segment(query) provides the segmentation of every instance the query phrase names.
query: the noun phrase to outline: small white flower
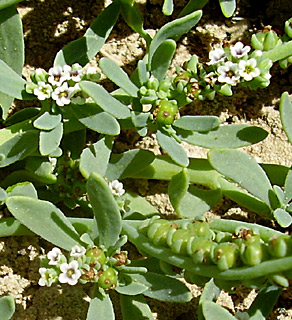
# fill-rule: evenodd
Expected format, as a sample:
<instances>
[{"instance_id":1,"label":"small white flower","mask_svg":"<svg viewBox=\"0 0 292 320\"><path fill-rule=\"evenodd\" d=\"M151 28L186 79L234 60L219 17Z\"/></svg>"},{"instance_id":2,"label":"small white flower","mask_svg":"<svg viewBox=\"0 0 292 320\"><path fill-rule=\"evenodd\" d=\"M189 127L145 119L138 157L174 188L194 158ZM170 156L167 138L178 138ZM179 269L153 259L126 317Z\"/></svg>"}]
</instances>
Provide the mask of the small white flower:
<instances>
[{"instance_id":1,"label":"small white flower","mask_svg":"<svg viewBox=\"0 0 292 320\"><path fill-rule=\"evenodd\" d=\"M235 58L241 58L246 55L250 51L251 47L249 46L244 46L242 42L237 42L236 44L230 47L230 51L232 56Z\"/></svg>"},{"instance_id":2,"label":"small white flower","mask_svg":"<svg viewBox=\"0 0 292 320\"><path fill-rule=\"evenodd\" d=\"M117 180L113 180L115 181L109 182L109 186L113 194L113 195L118 196L122 196L125 192L124 187L123 189L123 184Z\"/></svg>"},{"instance_id":3,"label":"small white flower","mask_svg":"<svg viewBox=\"0 0 292 320\"><path fill-rule=\"evenodd\" d=\"M71 257L75 257L77 258L82 256L86 253L86 249L82 246L77 245L75 246L71 249L70 255Z\"/></svg>"},{"instance_id":4,"label":"small white flower","mask_svg":"<svg viewBox=\"0 0 292 320\"><path fill-rule=\"evenodd\" d=\"M65 65L63 66L63 70L68 76L69 74L69 79L71 79L76 82L79 82L81 80L82 70L83 70L81 65L77 63L76 63L71 66L67 65Z\"/></svg>"},{"instance_id":5,"label":"small white flower","mask_svg":"<svg viewBox=\"0 0 292 320\"><path fill-rule=\"evenodd\" d=\"M219 74L218 81L222 83L226 83L232 85L236 85L236 84L239 80L240 77L238 68L238 64L232 63L231 61L227 61L224 65L218 67L217 71Z\"/></svg>"},{"instance_id":6,"label":"small white flower","mask_svg":"<svg viewBox=\"0 0 292 320\"><path fill-rule=\"evenodd\" d=\"M53 283L57 281L58 277L56 270L52 269L49 269L42 267L40 269L39 267L39 272L41 276L41 277L38 282L39 285L42 286L46 286L50 287Z\"/></svg>"},{"instance_id":7,"label":"small white flower","mask_svg":"<svg viewBox=\"0 0 292 320\"><path fill-rule=\"evenodd\" d=\"M257 60L254 58L252 58L248 60L243 60L239 61L238 65L239 71L240 76L243 77L245 81L250 81L254 78L260 75L261 72L259 68L255 67L257 66Z\"/></svg>"},{"instance_id":8,"label":"small white flower","mask_svg":"<svg viewBox=\"0 0 292 320\"><path fill-rule=\"evenodd\" d=\"M64 283L68 283L69 285L73 285L77 284L78 280L81 276L81 272L78 267L78 263L75 259L73 262L72 260L69 264L65 263L61 264L60 269L62 273L59 276L59 282Z\"/></svg>"},{"instance_id":9,"label":"small white flower","mask_svg":"<svg viewBox=\"0 0 292 320\"><path fill-rule=\"evenodd\" d=\"M62 66L57 66L50 68L48 72L49 76L48 81L49 82L53 85L59 86L65 81L69 79L70 77L69 73L64 72Z\"/></svg>"},{"instance_id":10,"label":"small white flower","mask_svg":"<svg viewBox=\"0 0 292 320\"><path fill-rule=\"evenodd\" d=\"M212 65L222 61L224 61L226 54L223 48L219 47L209 52L209 57L210 61L206 64Z\"/></svg>"},{"instance_id":11,"label":"small white flower","mask_svg":"<svg viewBox=\"0 0 292 320\"><path fill-rule=\"evenodd\" d=\"M55 247L52 250L47 253L47 258L49 259L49 263L47 264L52 265L56 265L60 262L62 254L61 250L59 248Z\"/></svg>"},{"instance_id":12,"label":"small white flower","mask_svg":"<svg viewBox=\"0 0 292 320\"><path fill-rule=\"evenodd\" d=\"M60 106L62 106L70 104L71 100L70 99L74 93L74 87L68 87L67 81L61 85L61 86L56 88L52 94L52 99L54 99L55 100L57 105Z\"/></svg>"},{"instance_id":13,"label":"small white flower","mask_svg":"<svg viewBox=\"0 0 292 320\"><path fill-rule=\"evenodd\" d=\"M44 100L48 98L50 98L52 91L53 91L51 85L44 83L46 82L41 81L39 82L38 83L38 87L33 90L34 95L36 95L39 100Z\"/></svg>"}]
</instances>

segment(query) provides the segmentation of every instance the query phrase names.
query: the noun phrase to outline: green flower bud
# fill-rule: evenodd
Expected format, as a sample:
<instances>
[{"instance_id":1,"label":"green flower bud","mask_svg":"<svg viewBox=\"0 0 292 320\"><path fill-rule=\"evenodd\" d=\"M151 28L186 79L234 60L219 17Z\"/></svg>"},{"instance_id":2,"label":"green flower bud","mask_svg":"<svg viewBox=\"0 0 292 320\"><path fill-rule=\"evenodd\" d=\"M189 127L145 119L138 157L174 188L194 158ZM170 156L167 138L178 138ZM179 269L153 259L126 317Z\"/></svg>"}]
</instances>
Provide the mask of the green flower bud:
<instances>
[{"instance_id":1,"label":"green flower bud","mask_svg":"<svg viewBox=\"0 0 292 320\"><path fill-rule=\"evenodd\" d=\"M238 264L240 254L238 246L236 244L227 242L228 243L222 243L218 245L217 246L212 253L212 258L213 262L217 265L220 270L227 270L234 267Z\"/></svg>"},{"instance_id":2,"label":"green flower bud","mask_svg":"<svg viewBox=\"0 0 292 320\"><path fill-rule=\"evenodd\" d=\"M147 82L146 87L149 89L155 90L156 91L157 90L159 86L159 82L158 79L154 78L156 77L151 76L149 80Z\"/></svg>"},{"instance_id":3,"label":"green flower bud","mask_svg":"<svg viewBox=\"0 0 292 320\"><path fill-rule=\"evenodd\" d=\"M98 282L98 284L101 288L106 289L114 288L116 286L118 279L118 275L117 271L113 268L112 267L108 267L99 277Z\"/></svg>"},{"instance_id":4,"label":"green flower bud","mask_svg":"<svg viewBox=\"0 0 292 320\"><path fill-rule=\"evenodd\" d=\"M34 83L38 84L37 83L41 81L42 82L47 82L48 77L48 73L43 69L39 68L37 68L34 74L31 75L31 79Z\"/></svg>"},{"instance_id":5,"label":"green flower bud","mask_svg":"<svg viewBox=\"0 0 292 320\"><path fill-rule=\"evenodd\" d=\"M162 100L159 105L157 111L156 118L156 122L160 125L170 125L174 122L176 114L177 114L178 110L178 108L176 104L172 102L166 100Z\"/></svg>"},{"instance_id":6,"label":"green flower bud","mask_svg":"<svg viewBox=\"0 0 292 320\"><path fill-rule=\"evenodd\" d=\"M291 18L285 22L285 28L284 26L285 33L289 36L287 37L292 38L292 18Z\"/></svg>"},{"instance_id":7,"label":"green flower bud","mask_svg":"<svg viewBox=\"0 0 292 320\"><path fill-rule=\"evenodd\" d=\"M148 93L148 89L144 86L142 86L139 90L139 91L142 96L146 96Z\"/></svg>"},{"instance_id":8,"label":"green flower bud","mask_svg":"<svg viewBox=\"0 0 292 320\"><path fill-rule=\"evenodd\" d=\"M25 87L26 92L30 94L34 94L34 89L38 88L38 85L32 82L27 82L26 86Z\"/></svg>"},{"instance_id":9,"label":"green flower bud","mask_svg":"<svg viewBox=\"0 0 292 320\"><path fill-rule=\"evenodd\" d=\"M171 81L168 79L164 79L166 80L163 80L159 82L159 86L158 89L164 91L164 92L168 92L170 89L171 85Z\"/></svg>"},{"instance_id":10,"label":"green flower bud","mask_svg":"<svg viewBox=\"0 0 292 320\"><path fill-rule=\"evenodd\" d=\"M87 257L89 261L88 262L89 265L94 265L98 263L102 265L106 262L106 257L103 250L99 247L94 247L92 248L86 252L86 257Z\"/></svg>"}]
</instances>

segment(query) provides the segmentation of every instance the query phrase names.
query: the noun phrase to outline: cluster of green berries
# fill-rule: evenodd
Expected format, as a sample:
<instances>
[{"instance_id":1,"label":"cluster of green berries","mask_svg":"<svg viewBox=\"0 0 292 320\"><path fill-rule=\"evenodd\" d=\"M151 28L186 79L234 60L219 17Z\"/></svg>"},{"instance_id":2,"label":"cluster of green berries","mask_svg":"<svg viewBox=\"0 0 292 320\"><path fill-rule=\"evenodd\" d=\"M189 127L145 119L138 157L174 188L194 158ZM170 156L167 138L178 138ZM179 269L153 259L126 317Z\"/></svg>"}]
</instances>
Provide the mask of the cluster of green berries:
<instances>
[{"instance_id":1,"label":"cluster of green berries","mask_svg":"<svg viewBox=\"0 0 292 320\"><path fill-rule=\"evenodd\" d=\"M55 171L57 178L57 182L50 187L58 194L60 198L64 199L65 198L73 200L81 198L86 195L86 185L85 180L79 170L79 161L71 159L69 154L65 154L58 158L56 165Z\"/></svg>"},{"instance_id":2,"label":"cluster of green berries","mask_svg":"<svg viewBox=\"0 0 292 320\"><path fill-rule=\"evenodd\" d=\"M97 283L99 287L106 290L115 288L118 282L118 269L119 267L129 263L127 256L127 252L118 251L110 256L107 255L107 250L100 246L94 246L87 249L81 246L76 245L71 250L68 258L60 249L56 247L49 251L46 256L42 259L41 264L42 266L39 270L41 277L38 282L40 286L50 286L54 283L58 282L71 285L76 285L78 282L84 284L90 282Z\"/></svg>"},{"instance_id":3,"label":"cluster of green berries","mask_svg":"<svg viewBox=\"0 0 292 320\"><path fill-rule=\"evenodd\" d=\"M239 229L233 234L219 231L211 229L207 221L200 221L186 222L179 227L177 223L155 217L142 224L139 229L140 232L147 236L154 245L171 249L172 253L191 257L195 264L216 265L219 270L222 271L245 266L250 267L258 265L265 261L287 257L292 255L292 238L287 235L274 236L267 242L261 239L260 235L254 231L243 228ZM271 275L270 278L275 282L285 287L289 285L287 278L292 278L289 272L284 272L283 274Z\"/></svg>"}]
</instances>

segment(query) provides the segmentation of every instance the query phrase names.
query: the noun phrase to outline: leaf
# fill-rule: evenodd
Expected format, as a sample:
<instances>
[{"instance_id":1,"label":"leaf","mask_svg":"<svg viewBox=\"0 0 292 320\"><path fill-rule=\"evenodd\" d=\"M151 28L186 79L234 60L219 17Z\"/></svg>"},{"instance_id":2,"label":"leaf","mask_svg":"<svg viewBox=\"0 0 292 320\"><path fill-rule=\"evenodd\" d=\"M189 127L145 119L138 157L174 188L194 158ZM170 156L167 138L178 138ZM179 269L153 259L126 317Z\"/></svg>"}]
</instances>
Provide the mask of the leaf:
<instances>
[{"instance_id":1,"label":"leaf","mask_svg":"<svg viewBox=\"0 0 292 320\"><path fill-rule=\"evenodd\" d=\"M292 223L292 216L288 212L281 208L277 208L273 213L274 217L278 223L281 227L285 228L289 227Z\"/></svg>"},{"instance_id":2,"label":"leaf","mask_svg":"<svg viewBox=\"0 0 292 320\"><path fill-rule=\"evenodd\" d=\"M130 111L128 107L120 102L109 94L103 87L95 83L87 81L81 81L79 84L81 89L93 99L102 109L115 117L119 119L123 119L129 117L130 115Z\"/></svg>"},{"instance_id":3,"label":"leaf","mask_svg":"<svg viewBox=\"0 0 292 320\"><path fill-rule=\"evenodd\" d=\"M37 199L38 198L36 189L34 188L33 184L32 184L28 182L23 182L19 183L15 184L17 185L10 186L7 190L8 197L17 196L24 196L33 198Z\"/></svg>"},{"instance_id":4,"label":"leaf","mask_svg":"<svg viewBox=\"0 0 292 320\"><path fill-rule=\"evenodd\" d=\"M220 118L219 118L215 116L184 116L174 121L173 126L176 127L186 130L195 131L202 131L204 132L209 131L218 127L221 123Z\"/></svg>"},{"instance_id":5,"label":"leaf","mask_svg":"<svg viewBox=\"0 0 292 320\"><path fill-rule=\"evenodd\" d=\"M162 12L166 15L171 15L173 11L173 0L164 0Z\"/></svg>"},{"instance_id":6,"label":"leaf","mask_svg":"<svg viewBox=\"0 0 292 320\"><path fill-rule=\"evenodd\" d=\"M140 294L147 290L149 287L143 284L137 282L133 282L133 281L128 284L121 286L117 286L114 290L123 295L127 295L132 296Z\"/></svg>"},{"instance_id":7,"label":"leaf","mask_svg":"<svg viewBox=\"0 0 292 320\"><path fill-rule=\"evenodd\" d=\"M147 67L145 62L143 61L145 60L139 60L138 62L137 69L138 79L141 87L148 79L147 68Z\"/></svg>"},{"instance_id":8,"label":"leaf","mask_svg":"<svg viewBox=\"0 0 292 320\"><path fill-rule=\"evenodd\" d=\"M0 59L6 63L10 67L18 74L21 75L24 62L24 43L22 25L21 19L16 9L13 5L14 4L21 1L3 0L0 3L0 49ZM2 116L5 120L10 106L14 99L14 98L4 93L0 93L0 97L2 112Z\"/></svg>"},{"instance_id":9,"label":"leaf","mask_svg":"<svg viewBox=\"0 0 292 320\"><path fill-rule=\"evenodd\" d=\"M213 279L210 279L205 285L203 290L199 301L198 314L198 320L205 320L205 319L202 313L202 303L205 301L213 301L217 299L221 291L221 289L215 284Z\"/></svg>"},{"instance_id":10,"label":"leaf","mask_svg":"<svg viewBox=\"0 0 292 320\"><path fill-rule=\"evenodd\" d=\"M7 320L11 319L15 311L15 304L14 299L10 296L4 296L0 298L0 306L1 320ZM0 4L1 6L1 1Z\"/></svg>"},{"instance_id":11,"label":"leaf","mask_svg":"<svg viewBox=\"0 0 292 320\"><path fill-rule=\"evenodd\" d=\"M289 168L289 170L285 180L284 189L284 198L285 204L287 204L291 201L292 197L292 168Z\"/></svg>"},{"instance_id":12,"label":"leaf","mask_svg":"<svg viewBox=\"0 0 292 320\"><path fill-rule=\"evenodd\" d=\"M106 296L102 300L98 298L95 298L90 301L89 307L86 320L96 320L98 315L98 320L115 320L115 318L113 306L109 295L104 295Z\"/></svg>"},{"instance_id":13,"label":"leaf","mask_svg":"<svg viewBox=\"0 0 292 320\"><path fill-rule=\"evenodd\" d=\"M191 144L207 148L238 148L251 145L263 140L267 137L268 133L263 129L259 127L252 126L245 124L233 124L221 126L214 130L205 133L201 132L194 132L177 129L177 133L178 137L187 142Z\"/></svg>"},{"instance_id":14,"label":"leaf","mask_svg":"<svg viewBox=\"0 0 292 320\"><path fill-rule=\"evenodd\" d=\"M206 301L202 302L202 311L204 315L206 320L222 319L227 320L237 320L232 314L223 307L217 304L212 301Z\"/></svg>"},{"instance_id":15,"label":"leaf","mask_svg":"<svg viewBox=\"0 0 292 320\"><path fill-rule=\"evenodd\" d=\"M121 294L120 297L121 308L123 317L123 320L144 319L150 320L154 320L154 317L145 299L142 295L133 296L129 296Z\"/></svg>"},{"instance_id":16,"label":"leaf","mask_svg":"<svg viewBox=\"0 0 292 320\"><path fill-rule=\"evenodd\" d=\"M105 181L104 178L93 172L91 173L87 182L87 188L89 200L92 206L93 211L97 226L99 235L99 245L103 245L107 248L115 244L119 237L121 230L121 217L120 212L118 206L108 185Z\"/></svg>"},{"instance_id":17,"label":"leaf","mask_svg":"<svg viewBox=\"0 0 292 320\"><path fill-rule=\"evenodd\" d=\"M164 151L168 153L169 157L176 163L181 166L186 167L188 166L189 162L187 155L185 151L179 143L172 137L167 134L163 133L162 131L158 130L156 134L157 135L157 139L159 144Z\"/></svg>"},{"instance_id":18,"label":"leaf","mask_svg":"<svg viewBox=\"0 0 292 320\"><path fill-rule=\"evenodd\" d=\"M113 138L110 136L105 136L95 143L82 151L80 158L80 164L79 169L83 176L87 179L93 171L100 175L104 176L107 169L108 163L110 156L113 144Z\"/></svg>"},{"instance_id":19,"label":"leaf","mask_svg":"<svg viewBox=\"0 0 292 320\"><path fill-rule=\"evenodd\" d=\"M29 157L26 161L25 169L33 174L39 181L44 183L46 184L55 183L57 179L53 171L52 163L47 158L39 157Z\"/></svg>"},{"instance_id":20,"label":"leaf","mask_svg":"<svg viewBox=\"0 0 292 320\"><path fill-rule=\"evenodd\" d=\"M222 12L226 18L228 18L232 16L236 8L236 0L219 0L219 2Z\"/></svg>"},{"instance_id":21,"label":"leaf","mask_svg":"<svg viewBox=\"0 0 292 320\"><path fill-rule=\"evenodd\" d=\"M167 72L170 66L173 57L176 50L176 42L173 40L169 39L164 41L157 47L157 48L153 55L151 62L150 71L151 69L151 74L155 77L160 81L164 79Z\"/></svg>"},{"instance_id":22,"label":"leaf","mask_svg":"<svg viewBox=\"0 0 292 320\"><path fill-rule=\"evenodd\" d=\"M292 143L292 117L292 105L288 92L283 92L285 93L282 93L279 106L280 115L283 128L287 136L290 143Z\"/></svg>"},{"instance_id":23,"label":"leaf","mask_svg":"<svg viewBox=\"0 0 292 320\"><path fill-rule=\"evenodd\" d=\"M109 35L112 29L116 22L120 12L120 5L119 1L115 1L103 10L99 15L94 21L83 37L72 42L61 50L57 54L54 61L54 66L58 65L62 66L66 64L71 65L77 62L84 66L86 64L93 59L105 42Z\"/></svg>"},{"instance_id":24,"label":"leaf","mask_svg":"<svg viewBox=\"0 0 292 320\"><path fill-rule=\"evenodd\" d=\"M291 40L287 42L283 42L282 44L275 47L271 50L267 51L264 51L262 57L264 59L269 59L273 62L279 61L280 60L285 59L291 56L292 46L292 40Z\"/></svg>"},{"instance_id":25,"label":"leaf","mask_svg":"<svg viewBox=\"0 0 292 320\"><path fill-rule=\"evenodd\" d=\"M249 155L240 151L231 149L215 149L210 151L208 157L209 161L214 168L220 173L236 182L256 197L264 201L266 204L271 205L271 194L273 194L273 190L269 180L266 174L256 161L256 160Z\"/></svg>"},{"instance_id":26,"label":"leaf","mask_svg":"<svg viewBox=\"0 0 292 320\"><path fill-rule=\"evenodd\" d=\"M57 148L60 144L63 134L63 124L60 122L55 128L49 131L41 131L40 134L39 148L41 155L45 156L46 155L50 155L53 151L57 149Z\"/></svg>"},{"instance_id":27,"label":"leaf","mask_svg":"<svg viewBox=\"0 0 292 320\"><path fill-rule=\"evenodd\" d=\"M151 151L147 150L137 149L133 149L120 154L112 154L111 157L110 162L108 165L107 170L105 175L108 179L112 181L118 179L123 179L127 177L135 172L139 172L140 171L147 166L154 160L155 156Z\"/></svg>"},{"instance_id":28,"label":"leaf","mask_svg":"<svg viewBox=\"0 0 292 320\"><path fill-rule=\"evenodd\" d=\"M103 134L112 135L118 135L120 132L120 127L118 122L113 116L108 113L103 111L99 106L93 103L87 103L83 105L75 105L71 107L71 109L76 118L86 127L92 130Z\"/></svg>"},{"instance_id":29,"label":"leaf","mask_svg":"<svg viewBox=\"0 0 292 320\"><path fill-rule=\"evenodd\" d=\"M41 130L48 130L48 131L53 129L61 122L62 118L62 117L60 114L56 115L50 114L49 112L45 112L33 122L34 127Z\"/></svg>"},{"instance_id":30,"label":"leaf","mask_svg":"<svg viewBox=\"0 0 292 320\"><path fill-rule=\"evenodd\" d=\"M147 274L132 274L131 276L133 280L143 284L149 287L149 290L144 291L143 295L155 299L162 301L171 302L177 302L181 303L190 301L192 297L191 293L185 285L177 279L173 278L163 275L150 272L145 273Z\"/></svg>"},{"instance_id":31,"label":"leaf","mask_svg":"<svg viewBox=\"0 0 292 320\"><path fill-rule=\"evenodd\" d=\"M83 244L79 239L79 235L69 221L61 211L51 203L46 201L24 196L15 196L7 198L6 203L8 209L13 215L13 216L29 229L46 240L57 246L69 251L73 246Z\"/></svg>"},{"instance_id":32,"label":"leaf","mask_svg":"<svg viewBox=\"0 0 292 320\"><path fill-rule=\"evenodd\" d=\"M187 32L198 23L202 15L202 11L197 11L178 19L172 21L166 24L161 28L159 30L153 38L149 47L149 64L151 65L152 58L155 52L162 42L168 39L178 40L183 34Z\"/></svg>"},{"instance_id":33,"label":"leaf","mask_svg":"<svg viewBox=\"0 0 292 320\"><path fill-rule=\"evenodd\" d=\"M31 154L38 149L38 142L39 132L36 130L29 130L27 131L21 132L14 134L8 141L3 141L0 137L0 167L5 167L15 162L23 159ZM7 135L11 134L9 129L3 129L1 130L3 133L3 138L7 132ZM4 132L2 130L6 131Z\"/></svg>"},{"instance_id":34,"label":"leaf","mask_svg":"<svg viewBox=\"0 0 292 320\"><path fill-rule=\"evenodd\" d=\"M179 15L180 16L184 16L195 11L203 8L208 2L208 0L190 0L184 8Z\"/></svg>"},{"instance_id":35,"label":"leaf","mask_svg":"<svg viewBox=\"0 0 292 320\"><path fill-rule=\"evenodd\" d=\"M126 73L113 61L107 58L102 58L99 63L99 65L105 75L112 81L129 94L134 97L137 97L138 88L136 86L130 79Z\"/></svg>"}]
</instances>

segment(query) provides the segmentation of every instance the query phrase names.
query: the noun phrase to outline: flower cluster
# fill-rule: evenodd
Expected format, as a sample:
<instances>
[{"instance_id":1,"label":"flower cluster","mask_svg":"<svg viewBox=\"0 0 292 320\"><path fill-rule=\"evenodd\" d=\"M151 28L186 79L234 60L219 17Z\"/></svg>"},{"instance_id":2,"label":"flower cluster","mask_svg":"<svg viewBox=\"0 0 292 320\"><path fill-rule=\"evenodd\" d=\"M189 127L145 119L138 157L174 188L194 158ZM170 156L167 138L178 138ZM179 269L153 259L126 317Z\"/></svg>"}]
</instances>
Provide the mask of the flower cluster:
<instances>
[{"instance_id":1,"label":"flower cluster","mask_svg":"<svg viewBox=\"0 0 292 320\"><path fill-rule=\"evenodd\" d=\"M47 99L52 99L58 106L62 107L71 103L72 102L78 104L84 104L87 97L84 92L82 92L79 86L79 82L82 80L91 80L93 75L91 68L86 74L82 67L77 62L71 66L67 65L62 66L58 65L50 68L48 72L41 68L36 69L35 73L31 77L32 82L28 83L26 86L26 91L31 94L34 94L39 100L43 101Z\"/></svg>"},{"instance_id":2,"label":"flower cluster","mask_svg":"<svg viewBox=\"0 0 292 320\"><path fill-rule=\"evenodd\" d=\"M64 284L75 285L79 282L82 283L93 282L98 283L99 287L105 289L113 288L117 285L118 277L118 272L117 267L128 263L127 254L126 252L119 252L109 258L106 254L106 250L102 247L94 246L86 250L83 246L76 245L71 250L68 259L57 246L47 253L47 255L42 260L42 267L39 268L40 278L38 282L40 286L50 286L54 283L58 282Z\"/></svg>"},{"instance_id":3,"label":"flower cluster","mask_svg":"<svg viewBox=\"0 0 292 320\"><path fill-rule=\"evenodd\" d=\"M118 197L122 196L125 192L125 189L123 187L123 183L119 182L118 180L114 180L114 181L108 183L109 187L111 190L113 195L117 197Z\"/></svg>"}]
</instances>

